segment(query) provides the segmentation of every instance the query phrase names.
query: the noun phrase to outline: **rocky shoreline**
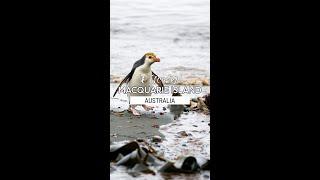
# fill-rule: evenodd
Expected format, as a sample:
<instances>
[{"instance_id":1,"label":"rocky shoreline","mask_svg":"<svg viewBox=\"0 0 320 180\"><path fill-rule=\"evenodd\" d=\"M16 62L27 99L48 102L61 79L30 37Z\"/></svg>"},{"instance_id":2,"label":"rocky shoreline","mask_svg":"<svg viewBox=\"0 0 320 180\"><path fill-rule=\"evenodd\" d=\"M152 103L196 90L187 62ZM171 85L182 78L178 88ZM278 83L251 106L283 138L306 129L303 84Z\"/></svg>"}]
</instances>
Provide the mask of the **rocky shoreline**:
<instances>
[{"instance_id":1,"label":"rocky shoreline","mask_svg":"<svg viewBox=\"0 0 320 180\"><path fill-rule=\"evenodd\" d=\"M149 150L152 149L152 155L164 160L167 163L171 162L168 169L173 169L174 173L162 172L160 168L166 164L164 163L161 167L143 164L139 164L135 167L128 167L117 164L122 158L129 154L119 156L116 162L115 158L110 164L112 171L110 175L111 179L140 179L152 178L159 179L166 179L168 175L172 179L196 179L210 179L210 171L199 168L195 171L191 173L184 173L174 166L175 162L181 162L181 159L193 159L191 161L197 164L199 160L210 160L210 114L208 106L210 107L209 96L202 96L192 99L189 106L179 105L173 105L156 107L153 111L146 112L141 108L143 112L142 116L134 116L126 110L126 102L125 98L116 98L113 100L119 104L110 109L110 126L110 141L112 142L110 146L110 153L116 147L121 147L136 141L139 145L147 143ZM129 152L132 153L138 148Z\"/></svg>"}]
</instances>

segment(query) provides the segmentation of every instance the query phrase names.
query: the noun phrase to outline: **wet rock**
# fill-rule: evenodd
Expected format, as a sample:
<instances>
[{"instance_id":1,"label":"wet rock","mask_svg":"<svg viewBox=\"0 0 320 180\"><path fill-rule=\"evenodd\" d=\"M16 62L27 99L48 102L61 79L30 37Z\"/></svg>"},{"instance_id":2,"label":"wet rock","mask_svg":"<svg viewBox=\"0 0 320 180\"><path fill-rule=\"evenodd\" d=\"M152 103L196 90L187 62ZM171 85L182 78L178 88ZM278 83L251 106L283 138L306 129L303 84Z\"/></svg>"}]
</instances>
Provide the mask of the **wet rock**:
<instances>
[{"instance_id":1,"label":"wet rock","mask_svg":"<svg viewBox=\"0 0 320 180\"><path fill-rule=\"evenodd\" d=\"M199 127L197 125L193 125L195 127Z\"/></svg>"},{"instance_id":2,"label":"wet rock","mask_svg":"<svg viewBox=\"0 0 320 180\"><path fill-rule=\"evenodd\" d=\"M135 166L137 164L142 162L141 159L141 157L139 153L139 149L136 149L136 150L130 153L125 156L115 164L118 166L125 166L129 168L131 168Z\"/></svg>"},{"instance_id":3,"label":"wet rock","mask_svg":"<svg viewBox=\"0 0 320 180\"><path fill-rule=\"evenodd\" d=\"M170 173L175 173L180 171L180 170L174 167L174 163L170 162L167 163L159 169L159 172Z\"/></svg>"},{"instance_id":4,"label":"wet rock","mask_svg":"<svg viewBox=\"0 0 320 180\"><path fill-rule=\"evenodd\" d=\"M115 160L118 156L120 154L122 154L124 156L128 154L137 149L139 149L139 146L137 142L133 141L128 143L127 144L122 146L120 145L111 145L110 148L110 159L111 161Z\"/></svg>"},{"instance_id":5,"label":"wet rock","mask_svg":"<svg viewBox=\"0 0 320 180\"><path fill-rule=\"evenodd\" d=\"M191 173L198 172L200 169L199 165L198 165L196 160L194 157L190 156L188 157L183 157L178 159L175 163L169 162L164 165L164 166L159 169L159 172L174 173Z\"/></svg>"},{"instance_id":6,"label":"wet rock","mask_svg":"<svg viewBox=\"0 0 320 180\"><path fill-rule=\"evenodd\" d=\"M195 109L198 105L197 102L191 101L190 102L190 107L191 109Z\"/></svg>"},{"instance_id":7,"label":"wet rock","mask_svg":"<svg viewBox=\"0 0 320 180\"><path fill-rule=\"evenodd\" d=\"M158 114L162 115L165 113L161 112Z\"/></svg>"},{"instance_id":8,"label":"wet rock","mask_svg":"<svg viewBox=\"0 0 320 180\"><path fill-rule=\"evenodd\" d=\"M184 111L185 106L183 105L169 105L170 113L174 115L174 120L178 119Z\"/></svg>"},{"instance_id":9,"label":"wet rock","mask_svg":"<svg viewBox=\"0 0 320 180\"><path fill-rule=\"evenodd\" d=\"M159 136L153 136L152 138L152 142L161 142L162 140L163 139Z\"/></svg>"},{"instance_id":10,"label":"wet rock","mask_svg":"<svg viewBox=\"0 0 320 180\"><path fill-rule=\"evenodd\" d=\"M195 157L190 156L188 157L183 157L178 159L174 164L175 167L183 170L192 171L196 171L200 170L200 168Z\"/></svg>"},{"instance_id":11,"label":"wet rock","mask_svg":"<svg viewBox=\"0 0 320 180\"><path fill-rule=\"evenodd\" d=\"M202 85L207 86L209 86L209 80L207 79L202 79Z\"/></svg>"},{"instance_id":12,"label":"wet rock","mask_svg":"<svg viewBox=\"0 0 320 180\"><path fill-rule=\"evenodd\" d=\"M144 142L144 139L139 138L135 140L138 142Z\"/></svg>"},{"instance_id":13,"label":"wet rock","mask_svg":"<svg viewBox=\"0 0 320 180\"><path fill-rule=\"evenodd\" d=\"M209 114L209 112L208 105L206 103L210 104L210 93L209 95L202 97L194 98L190 100L189 109L193 111L199 111L204 113L205 114Z\"/></svg>"},{"instance_id":14,"label":"wet rock","mask_svg":"<svg viewBox=\"0 0 320 180\"><path fill-rule=\"evenodd\" d=\"M189 112L191 110L187 107L185 107L183 111L185 112Z\"/></svg>"},{"instance_id":15,"label":"wet rock","mask_svg":"<svg viewBox=\"0 0 320 180\"><path fill-rule=\"evenodd\" d=\"M155 156L151 153L148 153L146 157L144 162L150 166L160 166L164 165L165 161L165 160Z\"/></svg>"},{"instance_id":16,"label":"wet rock","mask_svg":"<svg viewBox=\"0 0 320 180\"><path fill-rule=\"evenodd\" d=\"M201 165L201 169L204 170L210 170L210 160L207 160L207 162L205 164Z\"/></svg>"},{"instance_id":17,"label":"wet rock","mask_svg":"<svg viewBox=\"0 0 320 180\"><path fill-rule=\"evenodd\" d=\"M209 110L207 106L204 101L204 98L198 98L198 105L199 109L205 112L209 112Z\"/></svg>"},{"instance_id":18,"label":"wet rock","mask_svg":"<svg viewBox=\"0 0 320 180\"><path fill-rule=\"evenodd\" d=\"M210 93L206 95L203 97L205 99L204 102L209 108L210 106Z\"/></svg>"},{"instance_id":19,"label":"wet rock","mask_svg":"<svg viewBox=\"0 0 320 180\"><path fill-rule=\"evenodd\" d=\"M124 157L122 154L118 154L117 158L115 160L116 162L120 160Z\"/></svg>"},{"instance_id":20,"label":"wet rock","mask_svg":"<svg viewBox=\"0 0 320 180\"><path fill-rule=\"evenodd\" d=\"M193 98L189 101L194 102L196 102L197 104L198 100L197 98Z\"/></svg>"},{"instance_id":21,"label":"wet rock","mask_svg":"<svg viewBox=\"0 0 320 180\"><path fill-rule=\"evenodd\" d=\"M150 169L145 165L141 163L135 165L134 166L132 169L130 169L129 173L133 173L142 172L142 173L155 175L155 172Z\"/></svg>"},{"instance_id":22,"label":"wet rock","mask_svg":"<svg viewBox=\"0 0 320 180\"><path fill-rule=\"evenodd\" d=\"M172 94L172 96L180 96L182 95L178 92L174 91Z\"/></svg>"},{"instance_id":23,"label":"wet rock","mask_svg":"<svg viewBox=\"0 0 320 180\"><path fill-rule=\"evenodd\" d=\"M201 169L204 170L210 170L210 160L208 160L202 157L196 157L197 162Z\"/></svg>"}]
</instances>

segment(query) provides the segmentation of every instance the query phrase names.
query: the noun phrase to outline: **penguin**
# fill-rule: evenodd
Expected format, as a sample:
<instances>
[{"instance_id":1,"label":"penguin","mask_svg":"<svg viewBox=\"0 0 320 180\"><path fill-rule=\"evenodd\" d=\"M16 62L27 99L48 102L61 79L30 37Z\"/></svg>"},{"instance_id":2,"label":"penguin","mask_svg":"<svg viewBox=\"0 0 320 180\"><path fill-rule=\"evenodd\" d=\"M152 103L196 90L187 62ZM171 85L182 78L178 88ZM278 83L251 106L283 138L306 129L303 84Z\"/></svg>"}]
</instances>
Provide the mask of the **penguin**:
<instances>
[{"instance_id":1,"label":"penguin","mask_svg":"<svg viewBox=\"0 0 320 180\"><path fill-rule=\"evenodd\" d=\"M126 83L130 89L130 91L132 87L141 87L146 88L151 87L151 78L159 87L163 88L164 86L161 80L151 69L151 65L156 62L160 62L160 58L159 58L153 53L148 52L141 59L135 62L130 72L121 82L117 88L113 96L114 97L123 83ZM128 111L133 113L133 115L140 116L141 114L135 109L137 105L131 105L130 102L130 96L151 96L151 92L149 90L148 92L140 93L128 93L129 103L129 107ZM144 104L141 106L147 111L151 110L154 108L152 106L148 106Z\"/></svg>"}]
</instances>

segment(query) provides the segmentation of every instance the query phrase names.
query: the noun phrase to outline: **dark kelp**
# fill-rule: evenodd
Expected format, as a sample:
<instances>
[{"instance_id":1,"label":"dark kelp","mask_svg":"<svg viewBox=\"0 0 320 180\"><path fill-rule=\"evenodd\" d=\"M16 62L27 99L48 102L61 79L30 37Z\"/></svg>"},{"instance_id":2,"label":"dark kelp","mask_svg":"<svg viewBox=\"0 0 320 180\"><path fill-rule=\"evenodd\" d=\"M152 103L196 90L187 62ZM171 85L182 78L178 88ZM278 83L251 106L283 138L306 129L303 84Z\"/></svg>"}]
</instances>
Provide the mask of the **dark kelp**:
<instances>
[{"instance_id":1,"label":"dark kelp","mask_svg":"<svg viewBox=\"0 0 320 180\"><path fill-rule=\"evenodd\" d=\"M128 168L128 173L133 176L137 176L141 173L152 174L156 173L148 167L152 167L162 173L195 173L201 170L209 170L210 164L210 160L202 158L190 156L184 157L180 157L176 162L171 162L162 158L157 156L155 150L150 147L149 145L144 142L139 143L135 141L133 141L123 145L114 145L110 146L110 151L111 157L110 162L114 162L116 166L124 166Z\"/></svg>"}]
</instances>

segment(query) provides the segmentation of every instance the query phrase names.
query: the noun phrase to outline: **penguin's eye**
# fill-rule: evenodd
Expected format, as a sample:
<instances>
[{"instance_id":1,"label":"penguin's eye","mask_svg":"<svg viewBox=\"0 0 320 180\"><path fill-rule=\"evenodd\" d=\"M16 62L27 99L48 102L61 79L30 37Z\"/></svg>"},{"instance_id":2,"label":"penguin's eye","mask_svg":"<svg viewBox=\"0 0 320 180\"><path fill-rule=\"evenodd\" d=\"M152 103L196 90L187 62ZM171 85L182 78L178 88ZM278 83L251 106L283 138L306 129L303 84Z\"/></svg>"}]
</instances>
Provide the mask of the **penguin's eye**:
<instances>
[{"instance_id":1,"label":"penguin's eye","mask_svg":"<svg viewBox=\"0 0 320 180\"><path fill-rule=\"evenodd\" d=\"M149 59L153 58L151 57L153 56L149 56Z\"/></svg>"}]
</instances>

